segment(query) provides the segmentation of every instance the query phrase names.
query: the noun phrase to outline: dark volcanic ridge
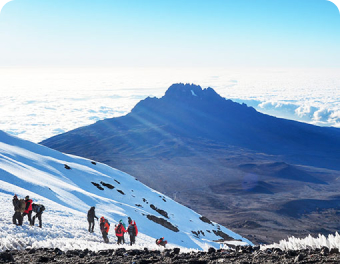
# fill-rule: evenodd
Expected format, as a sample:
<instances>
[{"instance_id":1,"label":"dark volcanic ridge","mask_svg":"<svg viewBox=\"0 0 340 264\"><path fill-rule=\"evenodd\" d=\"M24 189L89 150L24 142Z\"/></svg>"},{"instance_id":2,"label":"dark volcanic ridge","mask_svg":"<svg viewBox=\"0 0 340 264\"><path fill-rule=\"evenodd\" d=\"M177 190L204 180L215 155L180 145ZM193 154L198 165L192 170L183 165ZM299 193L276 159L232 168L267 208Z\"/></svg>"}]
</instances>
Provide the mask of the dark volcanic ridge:
<instances>
[{"instance_id":1,"label":"dark volcanic ridge","mask_svg":"<svg viewBox=\"0 0 340 264\"><path fill-rule=\"evenodd\" d=\"M176 156L181 155L193 155L195 151L186 140L196 140L214 143L224 147L230 145L276 155L287 155L306 165L337 167L339 166L335 163L329 161L339 160L340 148L340 129L334 128L320 127L298 122L274 117L260 113L251 107L228 100L220 96L211 88L203 89L199 86L187 84L173 84L166 92L162 98L147 98L139 102L126 116L99 121L92 125L79 128L43 141L42 144L60 151L75 154L82 152L87 155L99 155L99 153L123 153L140 157L166 157L175 151ZM327 152L326 160L324 156Z\"/></svg>"}]
</instances>

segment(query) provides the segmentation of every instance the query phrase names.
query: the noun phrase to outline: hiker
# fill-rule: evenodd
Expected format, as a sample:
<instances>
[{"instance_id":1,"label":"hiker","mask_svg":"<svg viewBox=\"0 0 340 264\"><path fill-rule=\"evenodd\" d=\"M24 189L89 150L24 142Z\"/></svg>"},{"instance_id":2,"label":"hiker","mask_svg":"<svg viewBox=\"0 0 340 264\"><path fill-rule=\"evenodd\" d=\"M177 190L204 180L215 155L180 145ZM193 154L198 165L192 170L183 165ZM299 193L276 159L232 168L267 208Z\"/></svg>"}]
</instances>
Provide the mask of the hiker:
<instances>
[{"instance_id":1,"label":"hiker","mask_svg":"<svg viewBox=\"0 0 340 264\"><path fill-rule=\"evenodd\" d=\"M130 225L132 221L132 220L129 216L128 218L128 224Z\"/></svg>"},{"instance_id":2,"label":"hiker","mask_svg":"<svg viewBox=\"0 0 340 264\"><path fill-rule=\"evenodd\" d=\"M19 200L16 194L15 194L12 201L13 203L15 213L14 214L12 218L13 224L17 225L18 226L22 226L23 219L22 216L23 208L25 205L23 199ZM21 205L23 204L24 206Z\"/></svg>"},{"instance_id":3,"label":"hiker","mask_svg":"<svg viewBox=\"0 0 340 264\"><path fill-rule=\"evenodd\" d=\"M37 217L39 221L39 227L42 228L42 217L41 217L43 212L45 209L44 205L40 204L34 204L33 202L32 207L32 211L36 213L36 214L32 219L32 224L30 225L34 226L35 220Z\"/></svg>"},{"instance_id":4,"label":"hiker","mask_svg":"<svg viewBox=\"0 0 340 264\"><path fill-rule=\"evenodd\" d=\"M108 234L110 227L110 225L107 219L106 219L102 216L100 219L100 229L102 233L103 238L105 243L109 243Z\"/></svg>"},{"instance_id":5,"label":"hiker","mask_svg":"<svg viewBox=\"0 0 340 264\"><path fill-rule=\"evenodd\" d=\"M87 214L87 218L89 225L88 231L91 233L95 232L94 231L94 227L95 223L94 219L96 218L98 221L98 217L95 214L95 208L93 205L88 212Z\"/></svg>"},{"instance_id":6,"label":"hiker","mask_svg":"<svg viewBox=\"0 0 340 264\"><path fill-rule=\"evenodd\" d=\"M119 224L120 222L123 226L125 230L125 232L127 232L127 228L125 224L122 219L120 221L119 219ZM123 244L125 244L125 238L124 233L123 231L122 240Z\"/></svg>"},{"instance_id":7,"label":"hiker","mask_svg":"<svg viewBox=\"0 0 340 264\"><path fill-rule=\"evenodd\" d=\"M123 223L121 219L118 224L115 228L115 233L117 237L117 244L124 244L124 233L126 233L127 232L123 225Z\"/></svg>"},{"instance_id":8,"label":"hiker","mask_svg":"<svg viewBox=\"0 0 340 264\"><path fill-rule=\"evenodd\" d=\"M138 232L138 231L135 221L131 220L127 230L130 236L130 245L135 244L135 237L137 236Z\"/></svg>"},{"instance_id":9,"label":"hiker","mask_svg":"<svg viewBox=\"0 0 340 264\"><path fill-rule=\"evenodd\" d=\"M162 238L156 239L156 244L160 246L166 247L167 241L163 239L165 238L163 236Z\"/></svg>"},{"instance_id":10,"label":"hiker","mask_svg":"<svg viewBox=\"0 0 340 264\"><path fill-rule=\"evenodd\" d=\"M32 225L32 221L31 217L32 213L32 200L30 199L29 198L28 194L25 198L25 204L26 202L25 209L25 210L23 214L22 213L22 218L24 218L24 216L28 215L28 220L30 225Z\"/></svg>"}]
</instances>

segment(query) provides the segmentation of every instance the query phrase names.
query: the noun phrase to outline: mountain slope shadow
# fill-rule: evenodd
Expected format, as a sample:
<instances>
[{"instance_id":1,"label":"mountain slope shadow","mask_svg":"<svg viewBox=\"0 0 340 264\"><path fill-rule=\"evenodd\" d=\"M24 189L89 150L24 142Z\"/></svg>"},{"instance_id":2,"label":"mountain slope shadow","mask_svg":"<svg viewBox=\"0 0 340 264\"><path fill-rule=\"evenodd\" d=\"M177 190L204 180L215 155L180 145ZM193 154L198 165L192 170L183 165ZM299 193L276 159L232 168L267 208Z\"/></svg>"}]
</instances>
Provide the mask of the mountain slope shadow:
<instances>
[{"instance_id":1,"label":"mountain slope shadow","mask_svg":"<svg viewBox=\"0 0 340 264\"><path fill-rule=\"evenodd\" d=\"M244 181L241 183L237 184L228 182L209 186L209 187L214 193L218 194L222 194L231 193L240 195L243 194L250 194L248 193L257 194L274 194L276 191L276 187L271 184L267 183L263 181Z\"/></svg>"},{"instance_id":2,"label":"mountain slope shadow","mask_svg":"<svg viewBox=\"0 0 340 264\"><path fill-rule=\"evenodd\" d=\"M314 183L319 184L328 184L307 172L301 169L296 166L288 164L284 162L272 162L274 163L254 164L253 163L247 164L243 164L239 165L239 168L244 171L250 173L254 173L254 174L270 176L274 178L293 180L297 181Z\"/></svg>"},{"instance_id":3,"label":"mountain slope shadow","mask_svg":"<svg viewBox=\"0 0 340 264\"><path fill-rule=\"evenodd\" d=\"M299 199L291 201L282 204L281 206L276 212L281 215L285 215L290 217L299 218L303 215L305 214L309 214L316 211L330 209L330 208L335 209L339 209L340 199L319 200L317 199Z\"/></svg>"}]
</instances>

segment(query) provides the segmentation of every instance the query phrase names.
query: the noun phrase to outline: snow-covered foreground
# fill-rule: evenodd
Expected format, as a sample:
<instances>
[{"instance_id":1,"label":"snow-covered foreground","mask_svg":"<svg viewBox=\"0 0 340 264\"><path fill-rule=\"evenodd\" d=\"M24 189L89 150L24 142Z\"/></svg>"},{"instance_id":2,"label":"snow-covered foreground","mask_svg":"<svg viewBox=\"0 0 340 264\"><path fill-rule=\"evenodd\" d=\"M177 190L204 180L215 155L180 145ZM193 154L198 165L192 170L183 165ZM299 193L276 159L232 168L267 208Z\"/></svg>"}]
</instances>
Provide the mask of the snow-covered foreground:
<instances>
[{"instance_id":1,"label":"snow-covered foreground","mask_svg":"<svg viewBox=\"0 0 340 264\"><path fill-rule=\"evenodd\" d=\"M293 250L314 249L319 248L326 247L330 249L332 248L336 248L340 250L340 236L336 231L336 235L329 234L327 237L323 235L319 234L319 236L315 238L310 235L308 237L302 238L289 237L287 240L282 240L278 243L274 243L269 245L262 245L261 248L263 250L270 248L279 248L282 250Z\"/></svg>"},{"instance_id":2,"label":"snow-covered foreground","mask_svg":"<svg viewBox=\"0 0 340 264\"><path fill-rule=\"evenodd\" d=\"M33 227L28 224L27 215L25 218L23 226L17 226L12 223L13 208L12 203L12 195L0 193L0 201L2 208L0 215L0 252L7 250L17 249L19 250L27 248L59 248L65 251L73 249L90 249L94 251L122 247L116 244L116 239L114 235L113 226L109 234L110 244L104 243L99 228L99 224L95 222L95 233L90 233L87 231L88 227L86 214L61 206L55 203L39 197L38 201L45 204L48 209L42 214L43 228L38 228L37 221ZM123 245L128 249L142 249L146 247L150 249L160 249L155 243L154 239L141 233L136 237L136 244L132 246L128 245ZM186 247L181 247L181 251L190 251ZM126 243L129 242L128 235L125 235ZM168 246L170 248L176 246L170 243ZM19 191L20 196L24 194Z\"/></svg>"},{"instance_id":3,"label":"snow-covered foreground","mask_svg":"<svg viewBox=\"0 0 340 264\"><path fill-rule=\"evenodd\" d=\"M134 248L155 248L155 238L165 237L169 247L179 247L183 249L192 249L205 250L211 247L219 248L220 244L214 241L218 240L225 236L229 236L230 243L242 245L252 244L251 242L228 229L204 218L190 209L179 204L158 192L149 188L138 181L134 177L103 164L97 163L87 159L63 154L40 145L14 137L0 131L0 201L3 207L0 211L0 250L31 247L57 247L64 250L88 248L92 250L97 250L116 247L114 235L114 226L121 218L126 224L128 216L137 222L139 233ZM34 203L44 204L46 208L43 214L43 229L28 226L27 215L23 227L17 227L12 224L12 216L14 212L12 198L15 193L20 199L29 194ZM109 234L112 244L104 244L97 223L95 234L87 233L88 224L86 214L91 206L95 206L97 217L103 216L111 222L111 228Z\"/></svg>"}]
</instances>

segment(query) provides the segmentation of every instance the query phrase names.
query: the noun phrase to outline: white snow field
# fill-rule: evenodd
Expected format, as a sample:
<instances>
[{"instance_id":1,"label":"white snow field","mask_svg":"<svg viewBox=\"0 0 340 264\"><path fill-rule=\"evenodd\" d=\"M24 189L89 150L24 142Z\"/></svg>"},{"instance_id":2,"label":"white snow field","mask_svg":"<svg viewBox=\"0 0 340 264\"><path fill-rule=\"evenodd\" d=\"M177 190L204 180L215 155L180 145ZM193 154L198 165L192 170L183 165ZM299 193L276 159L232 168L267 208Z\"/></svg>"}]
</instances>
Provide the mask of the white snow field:
<instances>
[{"instance_id":1,"label":"white snow field","mask_svg":"<svg viewBox=\"0 0 340 264\"><path fill-rule=\"evenodd\" d=\"M155 239L163 236L168 242L168 247L180 247L183 251L190 250L206 250L210 247L220 248L221 244L214 241L222 238L213 232L222 232L234 239L229 243L243 245L253 245L250 241L224 227L212 222L202 221L200 215L141 183L132 176L103 164L86 159L61 153L42 146L16 137L0 131L0 202L2 206L0 213L0 252L9 249L18 249L46 247L51 248L57 247L63 250L78 249L85 249L98 250L118 247L114 234L114 226L121 219L127 224L128 215L135 220L139 230L135 246L123 245L128 248L156 248ZM28 194L34 203L44 204L46 208L42 216L43 227L29 226L26 215L23 226L12 225L12 216L14 212L12 201L14 193L21 199ZM87 212L91 206L96 206L96 214L99 218L103 216L108 219L111 225L109 234L110 244L105 244L101 236L98 222L96 222L94 233L88 233ZM168 224L175 232L147 218L156 217ZM125 242L129 241L127 233ZM65 165L71 168L66 170Z\"/></svg>"}]
</instances>

